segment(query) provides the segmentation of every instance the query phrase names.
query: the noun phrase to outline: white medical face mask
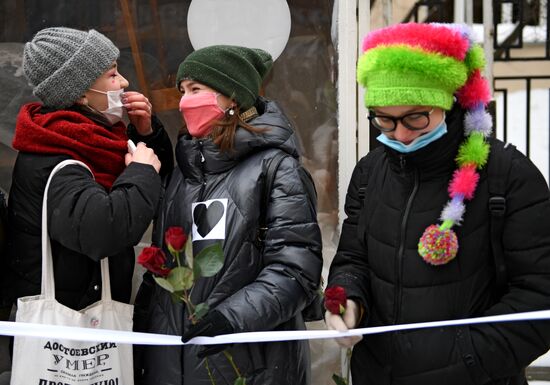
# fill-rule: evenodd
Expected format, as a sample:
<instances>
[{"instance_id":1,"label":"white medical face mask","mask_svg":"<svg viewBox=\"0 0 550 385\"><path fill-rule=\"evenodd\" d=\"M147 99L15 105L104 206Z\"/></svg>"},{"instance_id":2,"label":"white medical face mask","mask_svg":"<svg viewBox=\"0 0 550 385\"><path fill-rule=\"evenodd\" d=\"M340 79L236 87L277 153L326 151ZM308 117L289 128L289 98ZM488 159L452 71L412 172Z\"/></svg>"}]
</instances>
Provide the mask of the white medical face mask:
<instances>
[{"instance_id":1,"label":"white medical face mask","mask_svg":"<svg viewBox=\"0 0 550 385\"><path fill-rule=\"evenodd\" d=\"M123 89L116 91L102 91L90 88L90 91L92 91L107 95L108 103L108 107L106 110L100 111L105 118L113 125L123 120L126 116L126 110L123 105L121 98L121 94L125 91Z\"/></svg>"}]
</instances>

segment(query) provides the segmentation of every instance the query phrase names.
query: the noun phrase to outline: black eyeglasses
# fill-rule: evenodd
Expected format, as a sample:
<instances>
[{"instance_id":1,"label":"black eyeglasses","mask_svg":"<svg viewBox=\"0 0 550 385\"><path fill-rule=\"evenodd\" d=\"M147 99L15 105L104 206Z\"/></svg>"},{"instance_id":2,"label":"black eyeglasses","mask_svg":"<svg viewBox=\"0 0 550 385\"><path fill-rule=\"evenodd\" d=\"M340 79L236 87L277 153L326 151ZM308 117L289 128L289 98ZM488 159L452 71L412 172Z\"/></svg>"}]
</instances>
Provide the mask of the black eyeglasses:
<instances>
[{"instance_id":1,"label":"black eyeglasses","mask_svg":"<svg viewBox=\"0 0 550 385\"><path fill-rule=\"evenodd\" d=\"M422 130L429 126L430 122L430 116L434 110L433 108L429 111L422 111L409 113L398 117L389 116L376 114L375 111L370 110L367 117L374 127L383 132L391 132L395 130L399 121L408 129L414 131Z\"/></svg>"}]
</instances>

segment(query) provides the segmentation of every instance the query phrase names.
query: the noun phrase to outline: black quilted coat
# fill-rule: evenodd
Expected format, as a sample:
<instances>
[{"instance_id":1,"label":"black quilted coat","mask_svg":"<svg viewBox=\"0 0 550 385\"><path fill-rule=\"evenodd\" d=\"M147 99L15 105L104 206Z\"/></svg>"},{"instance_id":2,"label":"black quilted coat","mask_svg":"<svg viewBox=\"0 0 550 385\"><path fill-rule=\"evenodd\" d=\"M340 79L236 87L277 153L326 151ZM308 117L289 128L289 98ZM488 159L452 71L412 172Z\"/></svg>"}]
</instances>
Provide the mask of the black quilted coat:
<instances>
[{"instance_id":1,"label":"black quilted coat","mask_svg":"<svg viewBox=\"0 0 550 385\"><path fill-rule=\"evenodd\" d=\"M546 309L550 309L550 206L548 186L540 173L527 157L514 150L506 191L507 208L502 239L509 284L503 295L495 287L495 267L490 247L487 168L482 169L474 200L467 201L463 224L454 228L458 237L459 249L457 257L446 265L434 266L425 263L417 252L418 240L427 226L438 222L441 211L448 199L447 187L456 165L454 159L463 137L463 113L456 107L447 117L448 133L439 140L416 152L403 156L385 147L373 151L357 163L347 194L345 220L337 253L331 267L328 285L340 285L345 287L349 295L362 304L366 310L362 326L375 326L474 317ZM353 350L352 371L354 384L409 385L526 384L523 369L533 360L547 351L550 345L550 324L546 322L518 322L416 330L366 336ZM359 199L360 180L368 168L372 168L363 203ZM498 161L500 154L494 154L494 161Z\"/></svg>"},{"instance_id":2,"label":"black quilted coat","mask_svg":"<svg viewBox=\"0 0 550 385\"><path fill-rule=\"evenodd\" d=\"M216 199L227 199L223 247L225 259L223 269L212 278L200 278L192 289L192 299L195 304L206 301L210 307L222 313L229 321L236 332L305 329L301 312L314 296L320 277L322 263L320 231L317 224L314 198L306 193L311 181L299 162L295 135L287 119L274 102L260 100L257 106L260 115L248 123L255 126L267 128L266 133L254 134L242 129L237 129L234 152L222 153L212 141L184 136L180 138L176 148L178 167L167 188L163 227L181 226L189 233L192 225L191 207L193 203ZM310 367L308 342L235 344L228 349L249 385L308 384ZM198 346L189 345L184 347L147 347L136 352L137 368L136 383L152 385L187 385L210 384L204 361L197 358ZM168 292L151 282L146 277L136 300L135 329L156 333L179 335L188 327L187 317L180 303L174 304ZM276 174L267 213L268 228L263 253L255 242L259 219L262 178L266 161L282 150L289 154L281 163ZM218 385L233 384L236 377L223 352L208 357L208 362ZM197 251L208 241L196 241L193 248ZM141 304L151 303L148 309Z\"/></svg>"},{"instance_id":3,"label":"black quilted coat","mask_svg":"<svg viewBox=\"0 0 550 385\"><path fill-rule=\"evenodd\" d=\"M100 258L109 257L112 296L115 300L130 303L135 257L133 246L137 244L155 215L161 194L161 179L152 166L133 162L117 177L109 193L95 181L89 171L80 166L68 166L60 170L52 179L48 196L48 228L52 246L56 299L61 303L73 309L82 309L100 299L101 287ZM3 270L3 280L6 284L9 301L13 302L19 297L39 294L41 279L41 223L43 194L47 180L53 168L60 162L71 157L64 155L44 155L20 152L15 163L9 199L9 232L7 265ZM153 118L154 133L143 138L130 126L128 134L135 142L142 141L155 150L162 163L161 173L173 169L172 145L160 122Z\"/></svg>"}]
</instances>

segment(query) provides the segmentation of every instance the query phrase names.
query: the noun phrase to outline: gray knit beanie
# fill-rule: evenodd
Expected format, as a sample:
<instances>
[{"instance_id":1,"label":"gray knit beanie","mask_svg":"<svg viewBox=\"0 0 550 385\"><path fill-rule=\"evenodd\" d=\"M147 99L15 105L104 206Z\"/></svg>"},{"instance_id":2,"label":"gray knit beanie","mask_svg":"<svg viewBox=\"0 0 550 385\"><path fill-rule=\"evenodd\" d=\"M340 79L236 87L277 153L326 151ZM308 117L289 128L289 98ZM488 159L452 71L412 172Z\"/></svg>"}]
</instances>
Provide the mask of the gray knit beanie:
<instances>
[{"instance_id":1,"label":"gray knit beanie","mask_svg":"<svg viewBox=\"0 0 550 385\"><path fill-rule=\"evenodd\" d=\"M25 44L23 58L23 70L26 77L33 87L34 96L38 96L45 106L59 109L71 106L85 93L99 76L109 69L119 56L119 50L106 36L94 30L87 32L63 27L45 28L38 32L31 41Z\"/></svg>"}]
</instances>

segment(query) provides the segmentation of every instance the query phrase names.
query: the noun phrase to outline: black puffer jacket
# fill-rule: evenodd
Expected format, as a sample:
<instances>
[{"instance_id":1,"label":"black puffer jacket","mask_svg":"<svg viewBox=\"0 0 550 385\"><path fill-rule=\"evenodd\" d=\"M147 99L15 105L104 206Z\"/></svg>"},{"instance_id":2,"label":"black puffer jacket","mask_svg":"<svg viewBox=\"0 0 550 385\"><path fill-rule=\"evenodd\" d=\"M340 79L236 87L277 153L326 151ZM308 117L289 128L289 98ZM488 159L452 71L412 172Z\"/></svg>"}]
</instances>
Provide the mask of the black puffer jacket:
<instances>
[{"instance_id":1,"label":"black puffer jacket","mask_svg":"<svg viewBox=\"0 0 550 385\"><path fill-rule=\"evenodd\" d=\"M362 326L373 326L474 317L546 309L550 308L550 205L548 188L542 175L526 157L514 150L506 191L507 207L503 238L509 285L504 295L498 294L495 285L495 268L490 248L487 167L481 170L479 183L473 200L466 202L466 211L462 225L454 227L460 246L457 257L446 265L434 266L425 263L417 252L418 241L427 225L438 223L441 211L448 200L447 186L456 166L454 159L463 137L463 112L456 108L447 116L448 133L439 140L408 156L401 156L387 148L379 148L358 162L349 186L346 204L347 218L344 223L338 251L331 266L328 285L343 285L351 297L362 303L366 311ZM358 384L395 385L408 385L524 384L523 369L534 359L548 350L550 343L550 325L546 322L523 322L519 323L491 324L408 331L367 336L354 348L352 362L353 382ZM371 167L362 208L358 191L362 175Z\"/></svg>"},{"instance_id":2,"label":"black puffer jacket","mask_svg":"<svg viewBox=\"0 0 550 385\"><path fill-rule=\"evenodd\" d=\"M138 243L156 213L161 192L161 179L152 166L132 162L115 181L109 193L96 182L88 171L80 166L68 166L59 171L52 179L48 196L48 226L52 247L56 293L56 299L61 303L74 309L82 309L100 299L101 289L100 258L109 257L112 294L113 299L128 303L130 299L135 258L133 247ZM41 277L41 229L42 201L46 182L53 168L60 162L71 157L64 155L43 155L20 152L15 162L9 199L9 236L7 268L4 272L4 279L8 282L7 289L11 302L23 296L40 294ZM174 168L170 141L160 122L154 119L154 133L147 137L139 137L134 129L129 128L129 135L135 142L142 141L155 150L163 163L162 171Z\"/></svg>"},{"instance_id":3,"label":"black puffer jacket","mask_svg":"<svg viewBox=\"0 0 550 385\"><path fill-rule=\"evenodd\" d=\"M166 194L164 227L181 226L189 233L192 227L191 207L193 203L216 199L227 199L223 245L225 260L222 270L212 278L201 278L192 289L192 299L195 304L205 301L228 319L236 332L305 329L300 311L313 299L320 277L322 263L320 231L317 224L314 198L306 194L306 184L312 183L298 160L295 135L288 121L275 103L261 100L258 106L260 115L249 122L253 126L269 128L264 134L253 134L243 129L237 129L234 153L222 153L212 141L181 137L176 148L176 158L180 168L172 178ZM239 344L229 348L237 366L250 385L291 384L308 384L310 365L308 342ZM190 345L183 347L147 347L138 367L145 372L140 383L154 385L187 385L210 384L204 362L196 357L199 346ZM168 292L146 279L136 301L135 327L149 332L178 335L189 325L181 304L174 304ZM284 151L291 155L282 161L276 174L267 215L268 230L263 255L255 243L258 226L262 178L265 162L279 151ZM225 356L221 353L209 357L208 362L218 385L233 384L236 377ZM149 311L139 307L148 290L153 290ZM196 241L193 248L198 251L206 241Z\"/></svg>"}]
</instances>

